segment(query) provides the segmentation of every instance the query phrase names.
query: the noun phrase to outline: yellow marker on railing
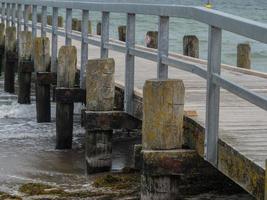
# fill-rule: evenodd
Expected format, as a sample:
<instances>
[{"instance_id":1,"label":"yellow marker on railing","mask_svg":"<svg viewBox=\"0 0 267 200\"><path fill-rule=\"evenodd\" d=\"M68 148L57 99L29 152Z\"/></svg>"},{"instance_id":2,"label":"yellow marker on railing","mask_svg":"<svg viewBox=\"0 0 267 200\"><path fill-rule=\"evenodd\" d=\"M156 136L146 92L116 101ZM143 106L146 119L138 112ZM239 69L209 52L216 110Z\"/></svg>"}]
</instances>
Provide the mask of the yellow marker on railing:
<instances>
[{"instance_id":1,"label":"yellow marker on railing","mask_svg":"<svg viewBox=\"0 0 267 200\"><path fill-rule=\"evenodd\" d=\"M206 5L205 3L205 7L211 9L213 7L211 3L207 3Z\"/></svg>"}]
</instances>

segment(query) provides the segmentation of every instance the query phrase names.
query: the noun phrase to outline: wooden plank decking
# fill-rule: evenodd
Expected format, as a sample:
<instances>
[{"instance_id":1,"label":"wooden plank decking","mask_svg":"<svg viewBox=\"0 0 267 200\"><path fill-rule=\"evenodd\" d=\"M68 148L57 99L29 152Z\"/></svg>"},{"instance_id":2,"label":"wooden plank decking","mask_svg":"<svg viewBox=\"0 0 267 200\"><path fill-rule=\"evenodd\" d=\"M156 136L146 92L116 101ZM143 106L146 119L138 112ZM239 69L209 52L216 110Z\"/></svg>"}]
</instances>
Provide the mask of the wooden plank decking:
<instances>
[{"instance_id":1,"label":"wooden plank decking","mask_svg":"<svg viewBox=\"0 0 267 200\"><path fill-rule=\"evenodd\" d=\"M220 163L218 167L221 171L227 175L259 199L263 199L264 195L265 161L267 157L267 112L224 90L221 90L220 123L220 153L219 157ZM185 85L186 93L185 110L197 110L198 116L193 118L204 127L205 121L206 91L206 80L203 79L193 74L176 69L170 68L168 77L182 79ZM267 78L251 75L230 70L222 69L222 76L245 87L257 93L262 94L267 96ZM156 63L142 59L136 57L135 66L135 86L141 90L146 79L156 78ZM117 81L124 82L124 70L125 66L124 55L110 50L109 57L114 57L116 65L115 75ZM89 45L89 58L99 58L99 48ZM76 41L71 41L78 49L78 67L80 64L80 42ZM59 46L64 45L65 38L59 37ZM230 156L230 159L226 158L225 155ZM247 171L249 169L251 173Z\"/></svg>"}]
</instances>

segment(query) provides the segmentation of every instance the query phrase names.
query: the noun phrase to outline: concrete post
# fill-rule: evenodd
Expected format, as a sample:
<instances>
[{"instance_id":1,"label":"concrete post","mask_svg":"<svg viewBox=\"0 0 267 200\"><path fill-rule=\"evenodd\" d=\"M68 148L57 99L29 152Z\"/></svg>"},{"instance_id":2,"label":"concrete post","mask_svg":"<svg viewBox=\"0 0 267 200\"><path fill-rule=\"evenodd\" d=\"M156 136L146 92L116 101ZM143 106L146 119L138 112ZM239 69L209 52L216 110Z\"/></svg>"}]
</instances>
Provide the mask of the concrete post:
<instances>
[{"instance_id":1,"label":"concrete post","mask_svg":"<svg viewBox=\"0 0 267 200\"><path fill-rule=\"evenodd\" d=\"M51 113L50 92L50 83L48 84L39 84L37 79L36 86L36 101L37 117L37 121L38 123L45 122L50 122L51 120ZM45 72L49 72L50 70L50 43L49 38L45 37L38 37L34 39L34 50L35 48L34 57L34 68L36 73Z\"/></svg>"},{"instance_id":2,"label":"concrete post","mask_svg":"<svg viewBox=\"0 0 267 200\"><path fill-rule=\"evenodd\" d=\"M16 36L16 27L8 27L6 28L5 45L5 63L6 61L5 67L5 71L4 90L7 92L14 93L15 91L14 85L15 79L15 68L17 60L17 56L16 43L17 45Z\"/></svg>"},{"instance_id":3,"label":"concrete post","mask_svg":"<svg viewBox=\"0 0 267 200\"><path fill-rule=\"evenodd\" d=\"M4 23L0 23L0 77L2 73L2 72L4 69L4 60L5 44L5 25Z\"/></svg>"},{"instance_id":4,"label":"concrete post","mask_svg":"<svg viewBox=\"0 0 267 200\"><path fill-rule=\"evenodd\" d=\"M176 170L182 168L186 156L179 150L182 148L183 140L183 124L184 102L185 89L182 80L147 80L143 90L143 127L142 131L143 163L144 161L141 180L141 200L147 200L151 199L160 200L166 200L164 199L172 200L179 199L179 190L178 188L179 182L175 175L169 170L174 167L171 165L177 166Z\"/></svg>"},{"instance_id":5,"label":"concrete post","mask_svg":"<svg viewBox=\"0 0 267 200\"><path fill-rule=\"evenodd\" d=\"M114 78L115 64L113 59L107 58L109 59L103 59L89 60L87 65L86 88L86 93L87 111L112 111L114 106L115 92L115 83ZM112 162L111 156L112 152L112 136L113 130L86 130L86 156L87 172L90 174L96 172L98 172L110 170Z\"/></svg>"},{"instance_id":6,"label":"concrete post","mask_svg":"<svg viewBox=\"0 0 267 200\"><path fill-rule=\"evenodd\" d=\"M71 149L72 147L73 124L73 113L74 103L67 103L57 102L56 107L56 149ZM57 87L73 88L75 84L75 77L77 58L77 50L75 46L64 46L60 48L58 58L57 81Z\"/></svg>"},{"instance_id":7,"label":"concrete post","mask_svg":"<svg viewBox=\"0 0 267 200\"><path fill-rule=\"evenodd\" d=\"M119 26L118 28L118 32L119 40L125 42L126 40L126 26Z\"/></svg>"},{"instance_id":8,"label":"concrete post","mask_svg":"<svg viewBox=\"0 0 267 200\"><path fill-rule=\"evenodd\" d=\"M249 44L247 43L241 43L243 44L238 44L237 49L237 67L248 69L251 69L251 48Z\"/></svg>"},{"instance_id":9,"label":"concrete post","mask_svg":"<svg viewBox=\"0 0 267 200\"><path fill-rule=\"evenodd\" d=\"M186 35L185 37L184 35L183 42L183 55L190 56L190 57L199 58L199 42L198 38L194 35Z\"/></svg>"},{"instance_id":10,"label":"concrete post","mask_svg":"<svg viewBox=\"0 0 267 200\"><path fill-rule=\"evenodd\" d=\"M146 35L145 41L146 43L146 45L148 48L152 48L157 49L158 47L158 31L148 31Z\"/></svg>"},{"instance_id":11,"label":"concrete post","mask_svg":"<svg viewBox=\"0 0 267 200\"><path fill-rule=\"evenodd\" d=\"M101 25L102 27L101 22L99 22L98 24L97 22L96 33L97 35L101 35Z\"/></svg>"},{"instance_id":12,"label":"concrete post","mask_svg":"<svg viewBox=\"0 0 267 200\"><path fill-rule=\"evenodd\" d=\"M22 31L19 36L20 37L19 42L19 50L20 48L18 59L19 59L18 72L18 81L19 85L18 96L18 103L25 104L30 104L31 84L31 76L33 71L32 52L32 46L33 48L32 41L32 33L29 31Z\"/></svg>"}]
</instances>

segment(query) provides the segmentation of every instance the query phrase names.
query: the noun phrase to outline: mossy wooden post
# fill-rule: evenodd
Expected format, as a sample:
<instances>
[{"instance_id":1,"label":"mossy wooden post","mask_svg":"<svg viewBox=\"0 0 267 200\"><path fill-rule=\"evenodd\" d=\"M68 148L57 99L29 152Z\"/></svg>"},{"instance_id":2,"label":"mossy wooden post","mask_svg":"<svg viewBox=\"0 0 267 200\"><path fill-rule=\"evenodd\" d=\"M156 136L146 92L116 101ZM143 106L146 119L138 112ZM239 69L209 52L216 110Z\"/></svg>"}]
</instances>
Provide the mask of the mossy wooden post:
<instances>
[{"instance_id":1,"label":"mossy wooden post","mask_svg":"<svg viewBox=\"0 0 267 200\"><path fill-rule=\"evenodd\" d=\"M237 49L237 67L248 69L251 69L251 48L249 44L247 43L241 43L243 44L238 44Z\"/></svg>"},{"instance_id":2,"label":"mossy wooden post","mask_svg":"<svg viewBox=\"0 0 267 200\"><path fill-rule=\"evenodd\" d=\"M98 22L97 24L96 31L97 35L101 35L101 25L102 27L101 22Z\"/></svg>"},{"instance_id":3,"label":"mossy wooden post","mask_svg":"<svg viewBox=\"0 0 267 200\"><path fill-rule=\"evenodd\" d=\"M166 199L171 200L179 199L179 194L178 187L179 181L166 169L168 165L172 165L171 162L176 163L173 155L180 155L184 153L179 151L182 147L183 141L183 125L184 99L185 91L183 81L174 79L170 80L147 80L143 90L143 125L142 132L143 164L142 178L141 198L143 200L153 199L162 200ZM164 163L167 165L162 167L160 163ZM181 167L177 165L177 171ZM178 162L180 166L183 163Z\"/></svg>"},{"instance_id":4,"label":"mossy wooden post","mask_svg":"<svg viewBox=\"0 0 267 200\"><path fill-rule=\"evenodd\" d=\"M146 40L145 38L146 42L146 46L149 48L153 48L156 49L158 48L158 31L148 31L146 35Z\"/></svg>"},{"instance_id":5,"label":"mossy wooden post","mask_svg":"<svg viewBox=\"0 0 267 200\"><path fill-rule=\"evenodd\" d=\"M126 26L119 26L118 28L118 32L119 40L125 42L126 40Z\"/></svg>"},{"instance_id":6,"label":"mossy wooden post","mask_svg":"<svg viewBox=\"0 0 267 200\"><path fill-rule=\"evenodd\" d=\"M50 92L50 84L40 84L37 79L36 86L36 102L37 118L37 122L39 123L46 122L50 122L51 120L51 113ZM34 68L36 73L43 72L49 72L50 70L50 43L49 38L45 37L38 37L34 39Z\"/></svg>"},{"instance_id":7,"label":"mossy wooden post","mask_svg":"<svg viewBox=\"0 0 267 200\"><path fill-rule=\"evenodd\" d=\"M184 55L196 58L199 58L199 42L198 38L194 35L187 35L183 37L183 53Z\"/></svg>"},{"instance_id":8,"label":"mossy wooden post","mask_svg":"<svg viewBox=\"0 0 267 200\"><path fill-rule=\"evenodd\" d=\"M73 115L74 103L67 103L57 102L56 107L56 149L71 149L72 147L73 124ZM73 88L75 84L75 78L77 58L77 50L75 46L62 46L59 51L58 59L57 80L57 87Z\"/></svg>"},{"instance_id":9,"label":"mossy wooden post","mask_svg":"<svg viewBox=\"0 0 267 200\"><path fill-rule=\"evenodd\" d=\"M53 16L49 15L47 17L47 25L53 26L52 25L52 17Z\"/></svg>"},{"instance_id":10,"label":"mossy wooden post","mask_svg":"<svg viewBox=\"0 0 267 200\"><path fill-rule=\"evenodd\" d=\"M5 44L5 25L4 23L0 23L0 77L2 74L3 69L4 71L4 60Z\"/></svg>"},{"instance_id":11,"label":"mossy wooden post","mask_svg":"<svg viewBox=\"0 0 267 200\"><path fill-rule=\"evenodd\" d=\"M29 31L22 31L19 36L20 37L19 42L19 50L20 48L18 59L19 59L18 72L18 81L19 85L18 96L18 103L23 104L29 104L31 103L30 99L31 89L31 76L33 71L32 50L32 33Z\"/></svg>"},{"instance_id":12,"label":"mossy wooden post","mask_svg":"<svg viewBox=\"0 0 267 200\"><path fill-rule=\"evenodd\" d=\"M72 30L78 31L78 27L79 23L78 25L79 21L77 18L73 18L72 21Z\"/></svg>"},{"instance_id":13,"label":"mossy wooden post","mask_svg":"<svg viewBox=\"0 0 267 200\"><path fill-rule=\"evenodd\" d=\"M87 111L112 111L114 106L115 92L115 85L114 76L115 64L113 59L107 58L109 59L103 59L89 60L87 65L86 88L86 93ZM87 171L89 174L97 172L107 171L111 169L112 160L111 156L112 152L112 130L86 130L86 159Z\"/></svg>"},{"instance_id":14,"label":"mossy wooden post","mask_svg":"<svg viewBox=\"0 0 267 200\"><path fill-rule=\"evenodd\" d=\"M64 22L63 24L63 22L64 20L62 16L58 16L58 27L63 27Z\"/></svg>"},{"instance_id":15,"label":"mossy wooden post","mask_svg":"<svg viewBox=\"0 0 267 200\"><path fill-rule=\"evenodd\" d=\"M16 38L16 27L8 27L6 28L5 45L5 74L4 89L6 92L13 93L15 92L14 84L15 82L15 69L17 53L16 48L17 43Z\"/></svg>"}]
</instances>

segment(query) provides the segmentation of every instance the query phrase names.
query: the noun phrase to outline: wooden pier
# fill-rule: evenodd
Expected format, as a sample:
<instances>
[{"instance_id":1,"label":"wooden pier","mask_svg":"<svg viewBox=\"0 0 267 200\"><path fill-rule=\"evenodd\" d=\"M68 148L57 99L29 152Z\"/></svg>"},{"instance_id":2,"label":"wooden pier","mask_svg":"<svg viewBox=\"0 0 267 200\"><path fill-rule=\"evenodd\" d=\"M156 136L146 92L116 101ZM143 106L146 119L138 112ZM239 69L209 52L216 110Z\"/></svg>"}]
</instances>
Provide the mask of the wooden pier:
<instances>
[{"instance_id":1,"label":"wooden pier","mask_svg":"<svg viewBox=\"0 0 267 200\"><path fill-rule=\"evenodd\" d=\"M88 20L83 20L81 29L82 33L78 31L71 31L71 9L67 6L66 29L60 28L56 29L62 32L66 31L65 35L59 34L55 39L55 19L58 19L58 12L54 10L52 21L53 26L46 30L46 20L43 20L40 31L35 30L38 24L32 24L31 30L36 35L46 36L52 41L57 41L56 46L52 42L52 72L56 73L57 61L57 52L60 47L71 44L77 48L77 66L80 66L80 85L82 90L85 85L85 78L83 73L87 64L88 59L105 58L109 57L115 59L115 72L116 88L126 93L115 101L124 102L125 114L143 121L143 96L142 89L146 80L151 79L166 80L170 79L181 80L185 86L184 113L183 137L177 148L189 148L209 162L220 171L259 200L267 199L267 179L266 170L267 148L267 119L266 115L267 95L267 74L237 67L221 64L220 57L221 30L210 23L210 48L208 61L168 52L168 48L165 44L168 40L168 17L160 16L159 33L155 33L158 38L157 42L158 50L137 45L133 48L134 35L130 32L126 33L126 43L108 37L108 26L109 12L96 6L96 10L103 12L101 26L101 36L93 35L88 36ZM239 19L237 23L238 27L229 27L222 23L217 25L236 33L239 33L267 44L267 39L257 32L267 33L267 26L262 24L253 24L252 22ZM126 29L134 31L133 24L135 20L134 16L129 12ZM239 27L243 25L257 29L255 35L248 31L243 33ZM233 16L220 14L221 18L227 22L233 22ZM217 12L205 10L199 8L199 12L217 16ZM245 68L249 68L251 58L247 58ZM46 9L42 6L43 19L46 17ZM32 19L35 21L37 16L36 9ZM83 16L88 16L88 12L83 9ZM250 48L246 46L246 54L250 53ZM166 15L169 7L167 6L165 11L160 10ZM199 55L197 51L192 53L195 57ZM68 146L72 145L68 137ZM192 37L196 44L197 38ZM185 8L177 7L177 10ZM87 44L95 44L88 47ZM150 198L146 196L143 200ZM131 92L135 85L135 90ZM166 156L170 155L169 151Z\"/></svg>"}]
</instances>

